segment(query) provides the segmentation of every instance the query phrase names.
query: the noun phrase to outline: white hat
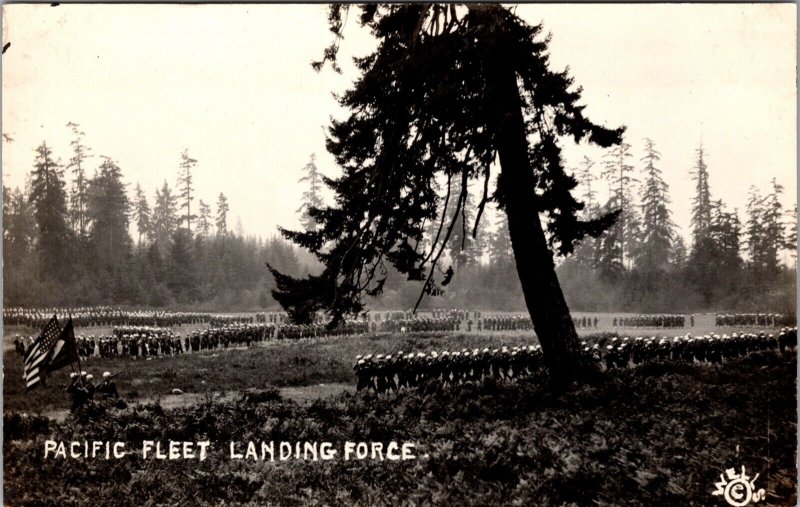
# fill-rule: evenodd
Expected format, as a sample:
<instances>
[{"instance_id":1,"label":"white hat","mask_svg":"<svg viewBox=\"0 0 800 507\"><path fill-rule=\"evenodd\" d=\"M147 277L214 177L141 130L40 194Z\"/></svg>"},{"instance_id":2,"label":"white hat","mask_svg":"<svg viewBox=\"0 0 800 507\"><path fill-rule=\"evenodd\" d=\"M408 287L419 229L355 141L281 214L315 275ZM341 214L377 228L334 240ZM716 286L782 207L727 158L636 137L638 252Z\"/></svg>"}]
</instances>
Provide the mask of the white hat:
<instances>
[{"instance_id":1,"label":"white hat","mask_svg":"<svg viewBox=\"0 0 800 507\"><path fill-rule=\"evenodd\" d=\"M86 380L90 380L94 378L92 374L88 374L86 377Z\"/></svg>"},{"instance_id":2,"label":"white hat","mask_svg":"<svg viewBox=\"0 0 800 507\"><path fill-rule=\"evenodd\" d=\"M78 376L78 374L74 372L73 372L71 373L70 374L70 378L74 378Z\"/></svg>"},{"instance_id":3,"label":"white hat","mask_svg":"<svg viewBox=\"0 0 800 507\"><path fill-rule=\"evenodd\" d=\"M102 374L103 379L104 378L108 378L111 377L111 376L110 372L107 371Z\"/></svg>"},{"instance_id":4,"label":"white hat","mask_svg":"<svg viewBox=\"0 0 800 507\"><path fill-rule=\"evenodd\" d=\"M82 371L81 370L80 375L84 376L88 374L87 373L86 371Z\"/></svg>"}]
</instances>

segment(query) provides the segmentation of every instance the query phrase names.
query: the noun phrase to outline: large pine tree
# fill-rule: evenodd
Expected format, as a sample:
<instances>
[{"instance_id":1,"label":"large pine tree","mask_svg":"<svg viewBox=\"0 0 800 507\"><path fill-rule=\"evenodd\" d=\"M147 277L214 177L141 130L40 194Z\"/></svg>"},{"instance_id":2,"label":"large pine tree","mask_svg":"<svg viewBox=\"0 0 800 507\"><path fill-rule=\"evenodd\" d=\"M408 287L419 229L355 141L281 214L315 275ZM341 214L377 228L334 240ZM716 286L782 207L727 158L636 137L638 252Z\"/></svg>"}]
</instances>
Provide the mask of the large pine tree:
<instances>
[{"instance_id":1,"label":"large pine tree","mask_svg":"<svg viewBox=\"0 0 800 507\"><path fill-rule=\"evenodd\" d=\"M191 203L194 199L193 194L194 189L193 184L193 176L192 171L197 164L197 160L189 156L187 148L183 150L181 157L178 185L178 189L182 202L180 207L185 208L185 213L181 216L180 221L185 222L187 230L191 231L191 222L196 216L191 213Z\"/></svg>"},{"instance_id":2,"label":"large pine tree","mask_svg":"<svg viewBox=\"0 0 800 507\"><path fill-rule=\"evenodd\" d=\"M129 275L128 267L131 251L131 241L128 229L130 204L122 178L122 171L110 157L104 157L96 175L89 181L87 192L86 214L91 255L89 259L92 267L92 272L98 275L98 284L102 294L112 299L121 298L126 289L133 281Z\"/></svg>"},{"instance_id":3,"label":"large pine tree","mask_svg":"<svg viewBox=\"0 0 800 507\"><path fill-rule=\"evenodd\" d=\"M577 217L583 205L571 195L577 181L563 170L560 143L563 137L584 140L606 147L620 141L622 131L599 127L584 117L580 91L566 72L551 71L541 26L530 26L501 5L372 4L357 7L360 21L380 42L376 52L355 60L361 74L352 89L341 95L341 104L352 113L344 120L331 122L327 147L344 173L339 178L325 180L336 195L336 205L308 211L320 226L317 231L283 231L283 235L314 253L325 267L322 274L299 280L273 270L278 289L272 294L297 321L307 321L316 310L328 310L334 325L346 314L362 310L361 295L380 293L387 277L386 261L413 280L423 281L424 291L434 294L449 277L440 273L439 261L458 221L437 216L436 176L460 183L461 192L447 197L463 209L471 179L482 189L472 230L477 231L477 218L489 201L505 211L522 291L556 387L566 385L579 371L579 341L554 269L554 254L568 254L586 234L598 235L615 221L615 212L588 222ZM333 5L330 18L337 40L324 56L334 64L342 26L343 5ZM419 250L426 222L438 219L437 233L429 251ZM499 173L495 190L488 191L493 166Z\"/></svg>"},{"instance_id":4,"label":"large pine tree","mask_svg":"<svg viewBox=\"0 0 800 507\"><path fill-rule=\"evenodd\" d=\"M142 239L148 237L151 233L151 210L144 192L140 185L137 183L134 196L132 217L137 228L138 236L137 246L140 252L142 247Z\"/></svg>"},{"instance_id":5,"label":"large pine tree","mask_svg":"<svg viewBox=\"0 0 800 507\"><path fill-rule=\"evenodd\" d=\"M632 190L634 184L639 181L634 177L634 167L628 160L633 157L631 150L631 145L623 141L608 151L604 157L603 176L608 180L610 197L607 208L620 210L619 218L603 240L605 244L614 240L618 245L606 245L606 252L619 252L619 264L624 267L627 261L631 261L636 254L640 230L639 218L635 207Z\"/></svg>"},{"instance_id":6,"label":"large pine tree","mask_svg":"<svg viewBox=\"0 0 800 507\"><path fill-rule=\"evenodd\" d=\"M670 202L667 184L663 179L661 170L657 166L661 154L656 150L654 141L646 137L644 141L645 146L642 160L645 164L643 185L641 190L640 205L642 221L639 249L636 256L636 267L649 272L666 269L669 263L669 256L674 235L674 226L668 206Z\"/></svg>"},{"instance_id":7,"label":"large pine tree","mask_svg":"<svg viewBox=\"0 0 800 507\"><path fill-rule=\"evenodd\" d=\"M784 190L783 186L777 183L777 180L773 177L770 182L770 193L765 197L762 216L762 224L764 235L763 250L764 248L764 266L767 273L774 276L779 270L779 255L785 244L784 213L780 197Z\"/></svg>"},{"instance_id":8,"label":"large pine tree","mask_svg":"<svg viewBox=\"0 0 800 507\"><path fill-rule=\"evenodd\" d=\"M297 211L301 216L301 224L304 229L312 230L317 227L317 222L309 215L308 210L314 208L320 208L323 204L321 193L322 191L322 175L319 171L316 164L316 154L312 153L308 162L303 168L305 175L297 182L306 184L307 187L302 196L302 204Z\"/></svg>"},{"instance_id":9,"label":"large pine tree","mask_svg":"<svg viewBox=\"0 0 800 507\"><path fill-rule=\"evenodd\" d=\"M765 229L763 226L763 209L764 199L757 188L752 184L748 192L748 199L746 207L747 220L745 226L745 239L746 251L749 258L750 265L754 272L762 272L765 264Z\"/></svg>"},{"instance_id":10,"label":"large pine tree","mask_svg":"<svg viewBox=\"0 0 800 507\"><path fill-rule=\"evenodd\" d=\"M227 197L222 193L220 193L217 202L217 213L215 223L218 236L225 237L228 233L228 218L229 206Z\"/></svg>"},{"instance_id":11,"label":"large pine tree","mask_svg":"<svg viewBox=\"0 0 800 507\"><path fill-rule=\"evenodd\" d=\"M79 124L69 121L66 126L72 131L74 137L71 142L73 153L65 169L72 170L73 180L69 202L69 214L71 226L78 237L82 239L86 238L88 226L88 220L86 207L88 198L88 180L85 174L85 162L90 156L90 150L83 142L84 133L80 128Z\"/></svg>"},{"instance_id":12,"label":"large pine tree","mask_svg":"<svg viewBox=\"0 0 800 507\"><path fill-rule=\"evenodd\" d=\"M694 251L701 247L707 238L711 222L712 206L709 179L708 167L705 160L705 152L702 144L696 151L697 156L694 169L691 173L692 178L695 183L695 194L693 198L693 202L691 216L691 221Z\"/></svg>"},{"instance_id":13,"label":"large pine tree","mask_svg":"<svg viewBox=\"0 0 800 507\"><path fill-rule=\"evenodd\" d=\"M162 256L166 254L172 243L173 235L178 227L179 221L177 213L177 198L173 193L165 179L161 189L156 191L151 223L152 242Z\"/></svg>"},{"instance_id":14,"label":"large pine tree","mask_svg":"<svg viewBox=\"0 0 800 507\"><path fill-rule=\"evenodd\" d=\"M71 266L71 234L68 226L65 184L63 167L52 159L52 152L44 141L36 150L37 155L31 175L31 190L29 196L33 209L38 232L38 248L42 277L51 280L62 279L69 274Z\"/></svg>"},{"instance_id":15,"label":"large pine tree","mask_svg":"<svg viewBox=\"0 0 800 507\"><path fill-rule=\"evenodd\" d=\"M90 181L88 189L87 212L90 228L90 238L96 252L97 258L103 265L116 266L120 265L123 256L128 253L130 246L130 238L128 230L130 204L122 177L122 172L116 163L109 157L104 157L98 172Z\"/></svg>"}]
</instances>

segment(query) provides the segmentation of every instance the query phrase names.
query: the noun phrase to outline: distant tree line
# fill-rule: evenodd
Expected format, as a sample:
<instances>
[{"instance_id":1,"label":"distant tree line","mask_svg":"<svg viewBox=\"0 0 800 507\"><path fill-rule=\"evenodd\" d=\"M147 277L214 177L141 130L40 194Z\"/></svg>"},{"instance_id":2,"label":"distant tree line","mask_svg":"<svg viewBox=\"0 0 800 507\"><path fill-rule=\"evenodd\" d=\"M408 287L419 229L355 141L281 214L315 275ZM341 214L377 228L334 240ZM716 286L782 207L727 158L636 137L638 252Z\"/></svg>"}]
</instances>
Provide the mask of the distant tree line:
<instances>
[{"instance_id":1,"label":"distant tree line","mask_svg":"<svg viewBox=\"0 0 800 507\"><path fill-rule=\"evenodd\" d=\"M23 189L3 187L3 207L4 305L132 305L154 307L206 307L210 309L250 309L276 306L270 294L273 281L265 266L265 261L297 274L302 273L296 250L284 240L276 236L268 240L256 239L230 230L228 198L222 193L216 196L216 208L195 194L192 177L198 163L185 149L177 163L177 185L173 187L165 180L149 199L144 189L137 183L130 194L121 168L111 157L102 156L94 160L78 124L70 123L66 126L72 131L71 156L66 164L56 158L46 141L36 148L33 166Z\"/></svg>"},{"instance_id":2,"label":"distant tree line","mask_svg":"<svg viewBox=\"0 0 800 507\"><path fill-rule=\"evenodd\" d=\"M780 198L785 189L773 178L768 189L760 190L751 185L746 208L741 219L739 210L729 208L721 198L714 198L710 186L706 152L702 146L697 149L694 167L686 173L694 183L694 194L691 204L691 243L688 247L672 219L669 188L662 176L659 153L653 139L643 139L640 163L633 162L632 146L626 142L609 149L600 164L585 156L573 171L580 186L584 218L596 217L615 209L622 210L614 227L598 238L586 237L556 269L572 311L684 312L706 310L779 310L794 313L795 291L797 208L784 209ZM506 221L500 218L486 236L462 238L454 233L449 245L450 259L456 273L451 284L441 296L428 298L421 307L452 306L491 309L525 310L516 275ZM402 278L393 276L387 281L385 294L372 303L389 308L413 306L420 287L400 285ZM598 197L604 183L608 198L603 204ZM464 211L468 222L474 209L469 202Z\"/></svg>"},{"instance_id":3,"label":"distant tree line","mask_svg":"<svg viewBox=\"0 0 800 507\"><path fill-rule=\"evenodd\" d=\"M243 236L230 229L228 198L221 192L213 205L196 196L192 178L198 162L185 149L176 164L177 176L175 187L165 180L150 198L138 182L130 193L121 168L107 155L95 162L78 124L67 124L73 136L70 160L61 164L45 141L39 145L24 189L3 187L4 305L126 305L240 310L262 308L279 309L270 293L275 284L264 262L297 276L315 270L311 261L278 235L266 240ZM691 219L691 244L688 248L671 218L669 188L663 178L655 142L645 138L639 165L633 162L632 146L624 142L610 149L599 164L585 156L573 171L580 187L586 220L620 208L620 220L601 237L584 239L556 269L572 311L683 312L705 310L793 310L795 304L796 234L796 207L784 209L779 198L785 189L774 179L764 191L751 186L743 216L712 195L705 150L698 147L691 175L695 187ZM468 228L454 227L445 253L453 270L452 281L441 295L425 297L420 308L450 307L525 311L504 215L497 214L492 228L473 237ZM393 309L414 307L421 287L390 269L383 293L369 301L368 307ZM312 154L298 182L306 187L298 213L305 228L316 227L307 210L321 205L323 179ZM476 206L469 193L460 221L473 222ZM604 203L598 200L603 183L608 197ZM443 211L454 214L452 199ZM437 224L428 225L432 237Z\"/></svg>"}]
</instances>

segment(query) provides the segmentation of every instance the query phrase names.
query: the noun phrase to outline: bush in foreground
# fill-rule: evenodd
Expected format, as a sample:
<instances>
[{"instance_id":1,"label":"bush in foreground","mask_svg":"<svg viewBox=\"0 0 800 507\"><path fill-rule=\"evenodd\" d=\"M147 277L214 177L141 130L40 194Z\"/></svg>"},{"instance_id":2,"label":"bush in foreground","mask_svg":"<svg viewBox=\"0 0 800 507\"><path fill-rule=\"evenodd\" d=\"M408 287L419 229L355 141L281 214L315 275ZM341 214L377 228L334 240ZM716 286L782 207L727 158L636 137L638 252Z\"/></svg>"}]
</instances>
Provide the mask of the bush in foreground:
<instances>
[{"instance_id":1,"label":"bush in foreground","mask_svg":"<svg viewBox=\"0 0 800 507\"><path fill-rule=\"evenodd\" d=\"M710 494L724 469L745 466L751 476L759 472L757 486L765 488L768 496L760 505L795 504L795 360L772 354L760 354L717 367L669 366L612 372L565 396L553 395L534 379L511 383L491 381L442 389L436 387L380 397L370 394L344 395L303 406L280 398L275 391L248 392L232 402L208 402L171 412L151 404L124 411L87 414L56 424L37 417L4 416L5 502L11 505L35 503L105 505L254 503L287 505L315 503L350 505L449 503L456 504L587 505L591 504L722 505L724 501ZM229 441L331 442L339 450L345 441L414 442L420 458L400 462L344 460L314 461L293 460L277 462L228 459ZM206 461L144 459L137 453L118 460L44 459L44 439L68 441L98 440L125 441L129 450L139 449L143 440L213 441Z\"/></svg>"}]
</instances>

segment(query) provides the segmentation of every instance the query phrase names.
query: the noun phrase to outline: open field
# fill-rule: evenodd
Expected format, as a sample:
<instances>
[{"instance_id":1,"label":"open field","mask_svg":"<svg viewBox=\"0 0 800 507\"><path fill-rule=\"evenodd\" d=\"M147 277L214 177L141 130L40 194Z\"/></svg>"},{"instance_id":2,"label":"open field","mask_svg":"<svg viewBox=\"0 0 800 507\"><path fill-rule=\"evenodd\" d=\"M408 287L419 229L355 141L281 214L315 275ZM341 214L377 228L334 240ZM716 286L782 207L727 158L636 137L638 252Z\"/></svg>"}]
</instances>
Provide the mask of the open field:
<instances>
[{"instance_id":1,"label":"open field","mask_svg":"<svg viewBox=\"0 0 800 507\"><path fill-rule=\"evenodd\" d=\"M185 401L173 401L172 389L181 389L188 397L209 394L227 395L249 389L318 387L322 384L354 385L352 366L356 355L415 351L452 350L521 345L537 343L533 331L455 332L453 333L384 333L332 338L261 343L251 349L235 348L145 360L134 360L127 356L109 359L93 357L83 362L81 367L98 377L103 371L122 372L116 379L120 393L129 401L148 402L157 400L167 403L185 404ZM22 362L11 344L14 334L26 334L29 330L12 327L4 329L4 374L3 392L5 412L47 413L64 410L70 404L64 389L68 382L69 368L59 371L50 376L48 388L39 388L26 395L22 379ZM615 328L611 326L612 314L596 314L600 321L597 329L578 329L582 337L602 336L611 333L633 336L674 336L690 332L696 335L712 332L759 331L759 328L744 328L714 327L714 314L697 314L694 328L663 329ZM306 399L317 391L330 395L330 388L284 391L285 396ZM77 334L100 336L111 332L111 328L77 328ZM203 326L181 326L173 329L183 334Z\"/></svg>"},{"instance_id":2,"label":"open field","mask_svg":"<svg viewBox=\"0 0 800 507\"><path fill-rule=\"evenodd\" d=\"M252 504L301 505L451 504L491 505L639 505L646 497L650 505L724 505L712 492L723 470L745 466L751 477L759 473L756 487L765 489L765 498L757 505L794 505L796 501L795 472L796 422L796 359L772 353L760 353L716 366L660 364L599 374L572 393L553 395L537 377L513 382L487 381L445 388L435 386L388 396L345 393L306 405L284 399L273 390L167 410L155 404L57 423L42 417L4 415L4 497L7 505L58 503L133 505L167 504L184 505ZM44 459L44 439L123 441L129 451L141 450L142 440L211 441L207 460L146 460L140 452L131 452L121 459ZM330 461L230 459L228 442L329 442L341 452ZM413 442L417 459L406 461L343 460L345 442Z\"/></svg>"},{"instance_id":3,"label":"open field","mask_svg":"<svg viewBox=\"0 0 800 507\"><path fill-rule=\"evenodd\" d=\"M335 383L354 384L353 363L356 355L366 353L389 353L398 351L455 349L505 345L511 346L531 343L531 334L466 335L441 333L409 334L368 335L303 341L268 342L257 347L210 351L176 356L164 356L150 360L134 360L126 356L110 359L95 357L83 362L82 368L98 377L103 371L124 372L115 379L120 393L128 400L166 398L175 387L189 394L222 393L236 392L252 388L312 386ZM66 408L69 404L67 394L64 390L68 383L69 368L57 371L47 380L53 387L39 388L26 394L22 380L22 360L14 351L6 349L4 356L5 364L4 401L5 412L41 412Z\"/></svg>"}]
</instances>

